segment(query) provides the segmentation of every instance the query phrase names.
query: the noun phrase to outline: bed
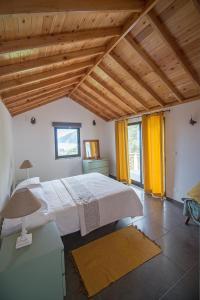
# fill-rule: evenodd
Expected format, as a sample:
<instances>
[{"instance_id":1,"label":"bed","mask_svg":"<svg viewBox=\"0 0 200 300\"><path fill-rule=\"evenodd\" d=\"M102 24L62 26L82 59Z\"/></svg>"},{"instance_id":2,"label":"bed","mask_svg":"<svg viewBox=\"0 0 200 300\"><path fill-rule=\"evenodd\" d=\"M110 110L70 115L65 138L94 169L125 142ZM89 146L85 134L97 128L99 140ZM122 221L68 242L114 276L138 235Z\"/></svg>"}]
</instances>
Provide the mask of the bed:
<instances>
[{"instance_id":1,"label":"bed","mask_svg":"<svg viewBox=\"0 0 200 300\"><path fill-rule=\"evenodd\" d=\"M47 208L44 210L40 210L31 215L26 217L27 228L32 229L47 223L51 220L55 220L61 236L75 232L80 230L82 236L100 227L126 217L133 217L143 215L143 207L136 193L131 187L98 173L91 173L65 178L45 182L41 182L41 187L47 202ZM4 235L8 235L19 230L21 224L20 219L16 219L10 220L6 219L3 224L2 233Z\"/></svg>"}]
</instances>

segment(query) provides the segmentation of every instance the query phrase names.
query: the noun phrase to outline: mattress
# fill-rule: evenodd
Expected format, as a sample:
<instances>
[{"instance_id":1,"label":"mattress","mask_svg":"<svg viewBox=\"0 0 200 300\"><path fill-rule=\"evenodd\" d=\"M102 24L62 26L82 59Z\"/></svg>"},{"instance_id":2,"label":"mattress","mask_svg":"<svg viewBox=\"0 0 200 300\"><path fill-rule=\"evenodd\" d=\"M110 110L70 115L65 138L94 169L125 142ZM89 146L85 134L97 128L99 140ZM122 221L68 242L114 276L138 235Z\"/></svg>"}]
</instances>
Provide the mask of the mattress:
<instances>
[{"instance_id":1,"label":"mattress","mask_svg":"<svg viewBox=\"0 0 200 300\"><path fill-rule=\"evenodd\" d=\"M131 187L98 173L91 173L89 174L79 175L75 177L94 195L98 202L100 215L100 227L126 217L134 217L143 215L143 207L136 193ZM30 229L43 225L52 220L55 221L61 236L80 230L80 226L78 208L71 195L60 180L51 180L53 181L42 182L41 184L48 202L48 209L46 212L40 211L34 213L26 217L27 228ZM2 233L4 236L20 230L21 224L20 218L11 220L6 219L3 224Z\"/></svg>"}]
</instances>

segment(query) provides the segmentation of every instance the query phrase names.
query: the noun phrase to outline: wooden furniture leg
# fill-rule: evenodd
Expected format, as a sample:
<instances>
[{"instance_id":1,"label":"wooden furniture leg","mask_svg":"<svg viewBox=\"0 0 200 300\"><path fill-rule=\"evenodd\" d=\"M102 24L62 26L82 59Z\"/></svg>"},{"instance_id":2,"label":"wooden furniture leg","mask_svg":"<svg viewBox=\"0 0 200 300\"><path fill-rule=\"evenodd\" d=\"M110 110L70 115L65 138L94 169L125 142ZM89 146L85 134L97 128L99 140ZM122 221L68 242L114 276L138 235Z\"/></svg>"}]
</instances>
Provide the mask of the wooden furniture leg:
<instances>
[{"instance_id":1,"label":"wooden furniture leg","mask_svg":"<svg viewBox=\"0 0 200 300\"><path fill-rule=\"evenodd\" d=\"M188 225L190 218L191 217L187 217L185 221L185 224Z\"/></svg>"}]
</instances>

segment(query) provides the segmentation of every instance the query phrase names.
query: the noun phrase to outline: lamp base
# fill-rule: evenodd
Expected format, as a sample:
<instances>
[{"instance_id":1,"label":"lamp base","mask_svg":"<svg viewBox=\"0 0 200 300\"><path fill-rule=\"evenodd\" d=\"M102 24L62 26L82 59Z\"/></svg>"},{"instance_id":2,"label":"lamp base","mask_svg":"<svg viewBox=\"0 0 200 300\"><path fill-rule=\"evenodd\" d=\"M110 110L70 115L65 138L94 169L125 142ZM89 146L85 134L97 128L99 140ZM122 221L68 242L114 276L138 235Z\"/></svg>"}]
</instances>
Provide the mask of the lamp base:
<instances>
[{"instance_id":1,"label":"lamp base","mask_svg":"<svg viewBox=\"0 0 200 300\"><path fill-rule=\"evenodd\" d=\"M16 245L16 249L18 249L22 247L27 246L32 244L32 233L28 234L26 234L22 237L23 236L19 236L17 239Z\"/></svg>"}]
</instances>

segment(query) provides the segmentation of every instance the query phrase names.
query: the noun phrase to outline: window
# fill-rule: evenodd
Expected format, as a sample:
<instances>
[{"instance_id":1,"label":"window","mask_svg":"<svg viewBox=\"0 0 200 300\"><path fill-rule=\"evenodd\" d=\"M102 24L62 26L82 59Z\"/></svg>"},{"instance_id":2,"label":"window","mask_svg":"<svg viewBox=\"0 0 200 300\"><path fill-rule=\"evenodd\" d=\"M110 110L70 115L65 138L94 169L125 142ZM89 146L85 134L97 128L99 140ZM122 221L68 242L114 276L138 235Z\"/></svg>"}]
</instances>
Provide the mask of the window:
<instances>
[{"instance_id":1,"label":"window","mask_svg":"<svg viewBox=\"0 0 200 300\"><path fill-rule=\"evenodd\" d=\"M62 158L79 157L81 152L80 149L80 130L81 124L79 123L59 123L55 122L53 123L55 138L55 155L56 159Z\"/></svg>"}]
</instances>

